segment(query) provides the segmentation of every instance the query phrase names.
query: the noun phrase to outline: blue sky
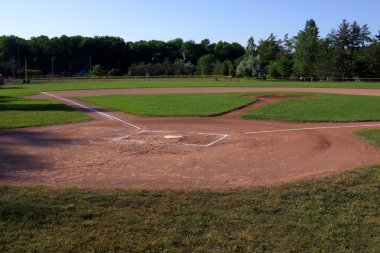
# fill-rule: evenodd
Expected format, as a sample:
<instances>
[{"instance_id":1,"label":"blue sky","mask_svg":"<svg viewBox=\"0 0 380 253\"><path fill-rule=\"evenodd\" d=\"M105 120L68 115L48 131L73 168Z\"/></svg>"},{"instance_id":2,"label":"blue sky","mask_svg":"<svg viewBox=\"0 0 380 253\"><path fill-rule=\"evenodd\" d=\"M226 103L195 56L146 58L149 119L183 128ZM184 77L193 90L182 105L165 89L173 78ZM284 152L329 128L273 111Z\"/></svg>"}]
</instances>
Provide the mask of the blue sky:
<instances>
[{"instance_id":1,"label":"blue sky","mask_svg":"<svg viewBox=\"0 0 380 253\"><path fill-rule=\"evenodd\" d=\"M322 36L326 35L332 28L336 28L344 18L351 22L355 20L362 24L367 24L374 35L380 30L380 19L379 15L380 5L380 0L290 0L286 1L280 0L164 0L63 0L59 1L47 0L0 0L1 16L0 35L15 35L25 38L33 36L44 35L51 37L64 35L81 35L85 36L106 35L123 37L127 41L148 40L155 39L165 41L179 37L185 40L193 39L198 42L207 37L213 42L221 40L231 42L235 41L245 45L247 40L252 35L257 42L260 38L266 38L272 32L281 39L287 32L290 36L296 35L299 30L303 29L306 20L312 18L316 21Z\"/></svg>"}]
</instances>

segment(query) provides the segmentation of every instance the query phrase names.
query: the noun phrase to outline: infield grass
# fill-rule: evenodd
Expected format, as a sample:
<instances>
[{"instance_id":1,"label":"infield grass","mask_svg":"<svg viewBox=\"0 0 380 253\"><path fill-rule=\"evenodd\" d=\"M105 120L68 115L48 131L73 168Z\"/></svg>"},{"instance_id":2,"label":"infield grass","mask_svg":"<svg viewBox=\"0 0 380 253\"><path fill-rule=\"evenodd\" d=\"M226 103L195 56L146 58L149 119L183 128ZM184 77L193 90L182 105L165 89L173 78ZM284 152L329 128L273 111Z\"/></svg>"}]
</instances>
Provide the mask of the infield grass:
<instances>
[{"instance_id":1,"label":"infield grass","mask_svg":"<svg viewBox=\"0 0 380 253\"><path fill-rule=\"evenodd\" d=\"M222 190L91 190L65 189L54 189L43 187L28 187L0 186L0 252L208 252L380 252L380 166L372 166L346 172L318 180L309 180L273 187L261 187L246 189Z\"/></svg>"},{"instance_id":2,"label":"infield grass","mask_svg":"<svg viewBox=\"0 0 380 253\"><path fill-rule=\"evenodd\" d=\"M284 99L276 103L264 105L256 109L247 112L242 115L243 118L252 119L268 119L284 121L307 122L351 122L372 121L376 121L380 120L380 97L370 96L348 95L313 93L296 93L302 95L309 95L309 97L303 98L292 98Z\"/></svg>"},{"instance_id":3,"label":"infield grass","mask_svg":"<svg viewBox=\"0 0 380 253\"><path fill-rule=\"evenodd\" d=\"M145 116L172 117L177 117L184 116L188 117L203 116L213 116L222 114L236 109L257 101L255 98L246 96L240 93L222 93L214 94L209 93L205 94L155 94L133 95L111 95L91 97L80 97L79 99L108 108L136 115Z\"/></svg>"}]
</instances>

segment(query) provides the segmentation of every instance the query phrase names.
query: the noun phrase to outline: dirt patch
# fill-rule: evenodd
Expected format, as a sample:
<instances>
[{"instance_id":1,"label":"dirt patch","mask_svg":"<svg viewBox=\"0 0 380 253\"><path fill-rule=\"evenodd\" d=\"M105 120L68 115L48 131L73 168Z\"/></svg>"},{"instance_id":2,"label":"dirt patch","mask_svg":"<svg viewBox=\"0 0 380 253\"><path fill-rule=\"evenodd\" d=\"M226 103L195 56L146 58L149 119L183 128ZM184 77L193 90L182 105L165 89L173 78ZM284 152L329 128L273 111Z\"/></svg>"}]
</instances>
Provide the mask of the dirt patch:
<instances>
[{"instance_id":1,"label":"dirt patch","mask_svg":"<svg viewBox=\"0 0 380 253\"><path fill-rule=\"evenodd\" d=\"M247 105L243 107L225 114L221 115L222 117L229 118L239 117L240 119L240 115L248 111L254 110L266 104L269 104L278 102L283 99L292 98L306 98L304 99L314 98L311 96L300 95L286 94L266 94L262 95L243 95L247 97L252 97L256 99L258 99L259 100L255 102Z\"/></svg>"},{"instance_id":2,"label":"dirt patch","mask_svg":"<svg viewBox=\"0 0 380 253\"><path fill-rule=\"evenodd\" d=\"M112 111L105 112L124 121L132 123L143 128L139 130L130 126L103 116L95 112L85 112L95 119L91 122L0 131L0 182L12 184L33 185L40 184L58 187L104 188L227 188L277 184L311 176L323 175L335 171L367 164L380 163L380 150L372 147L364 141L351 134L352 129L319 129L308 131L283 132L255 135L246 135L247 132L273 130L344 125L331 123L298 123L252 120L242 120L238 115L243 112L239 110L219 117L205 118L145 118ZM58 95L67 94L74 96L96 95L113 94L127 94L132 90L114 90L98 91L75 91L53 92ZM273 102L290 97L286 94L274 95L268 94L259 96L260 101L243 109L249 110L269 102ZM131 91L142 93L156 92L169 93L181 93L183 89L152 89ZM241 88L233 90L222 88L206 88L210 92L246 91L251 92L263 90ZM186 88L185 92L191 93L201 92L197 88ZM300 88L286 91L305 91ZM164 138L170 135L178 138ZM99 108L86 103L94 109ZM217 141L227 135L229 137Z\"/></svg>"}]
</instances>

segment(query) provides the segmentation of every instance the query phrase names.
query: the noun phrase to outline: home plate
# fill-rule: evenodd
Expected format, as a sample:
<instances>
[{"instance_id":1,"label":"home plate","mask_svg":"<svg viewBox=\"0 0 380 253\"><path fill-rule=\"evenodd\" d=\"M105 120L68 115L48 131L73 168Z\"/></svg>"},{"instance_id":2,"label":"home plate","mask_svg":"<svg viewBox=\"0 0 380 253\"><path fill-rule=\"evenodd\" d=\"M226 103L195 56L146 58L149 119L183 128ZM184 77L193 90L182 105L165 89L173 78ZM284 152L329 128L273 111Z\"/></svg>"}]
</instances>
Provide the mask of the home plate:
<instances>
[{"instance_id":1,"label":"home plate","mask_svg":"<svg viewBox=\"0 0 380 253\"><path fill-rule=\"evenodd\" d=\"M163 137L166 139L179 139L183 137L184 136L178 135L164 135Z\"/></svg>"}]
</instances>

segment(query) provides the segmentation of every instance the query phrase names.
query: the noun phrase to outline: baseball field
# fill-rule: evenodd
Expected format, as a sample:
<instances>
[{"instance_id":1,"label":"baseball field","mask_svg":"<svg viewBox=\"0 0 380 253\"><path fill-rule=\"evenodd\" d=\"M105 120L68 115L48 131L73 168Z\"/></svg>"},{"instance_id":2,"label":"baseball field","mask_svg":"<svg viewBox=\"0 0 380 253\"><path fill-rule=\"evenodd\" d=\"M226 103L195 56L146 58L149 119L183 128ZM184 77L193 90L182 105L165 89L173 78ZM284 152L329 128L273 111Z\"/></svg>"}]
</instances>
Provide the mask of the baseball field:
<instances>
[{"instance_id":1,"label":"baseball field","mask_svg":"<svg viewBox=\"0 0 380 253\"><path fill-rule=\"evenodd\" d=\"M27 245L30 251L54 252L58 251L105 252L112 251L133 252L137 251L202 252L213 249L217 252L301 252L305 251L328 252L379 252L380 246L380 83L344 82L304 82L260 81L244 79L171 79L92 80L94 81L70 80L42 84L0 85L0 252L17 252Z\"/></svg>"}]
</instances>

